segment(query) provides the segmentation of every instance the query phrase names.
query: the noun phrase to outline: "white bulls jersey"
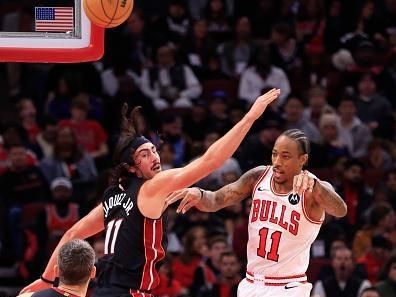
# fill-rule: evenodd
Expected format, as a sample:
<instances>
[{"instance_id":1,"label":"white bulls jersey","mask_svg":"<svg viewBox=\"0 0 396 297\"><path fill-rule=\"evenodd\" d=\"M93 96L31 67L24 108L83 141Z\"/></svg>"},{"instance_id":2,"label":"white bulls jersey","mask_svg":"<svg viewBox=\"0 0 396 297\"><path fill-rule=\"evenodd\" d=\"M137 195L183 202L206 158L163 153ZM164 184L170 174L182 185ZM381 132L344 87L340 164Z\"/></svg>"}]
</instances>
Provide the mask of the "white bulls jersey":
<instances>
[{"instance_id":1,"label":"white bulls jersey","mask_svg":"<svg viewBox=\"0 0 396 297\"><path fill-rule=\"evenodd\" d=\"M272 166L267 166L264 172L258 180L253 190L251 211L250 212L248 228L249 238L247 248L247 256L248 260L247 271L256 274L268 276L281 276L304 275L308 267L309 261L310 246L317 236L323 220L318 222L312 220L307 216L304 206L304 197L294 196L289 194L280 194L275 192L273 184L273 170Z\"/></svg>"}]
</instances>

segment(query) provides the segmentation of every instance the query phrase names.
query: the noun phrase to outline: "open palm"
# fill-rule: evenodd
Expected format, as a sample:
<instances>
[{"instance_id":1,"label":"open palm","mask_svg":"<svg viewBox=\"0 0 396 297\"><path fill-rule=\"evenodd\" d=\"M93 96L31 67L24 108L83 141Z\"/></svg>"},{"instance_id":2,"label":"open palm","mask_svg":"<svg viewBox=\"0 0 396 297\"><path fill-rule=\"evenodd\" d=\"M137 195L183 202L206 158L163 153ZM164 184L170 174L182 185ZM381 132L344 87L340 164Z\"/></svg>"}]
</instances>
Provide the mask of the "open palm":
<instances>
[{"instance_id":1,"label":"open palm","mask_svg":"<svg viewBox=\"0 0 396 297\"><path fill-rule=\"evenodd\" d=\"M249 113L255 120L259 118L263 113L269 104L272 103L275 99L279 97L280 93L280 89L274 89L276 88L272 89L266 93L258 97L254 103L249 111Z\"/></svg>"}]
</instances>

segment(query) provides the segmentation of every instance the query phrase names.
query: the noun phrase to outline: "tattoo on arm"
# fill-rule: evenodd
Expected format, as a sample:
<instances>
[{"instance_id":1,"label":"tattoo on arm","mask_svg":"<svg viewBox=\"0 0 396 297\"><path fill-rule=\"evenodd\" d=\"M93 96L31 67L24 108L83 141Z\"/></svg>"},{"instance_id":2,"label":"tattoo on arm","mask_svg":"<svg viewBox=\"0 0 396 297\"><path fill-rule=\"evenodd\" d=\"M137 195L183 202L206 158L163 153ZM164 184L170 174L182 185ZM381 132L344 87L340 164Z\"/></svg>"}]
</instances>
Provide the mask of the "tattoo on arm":
<instances>
[{"instance_id":1,"label":"tattoo on arm","mask_svg":"<svg viewBox=\"0 0 396 297\"><path fill-rule=\"evenodd\" d=\"M197 206L198 209L205 211L216 211L220 209L234 204L248 197L252 194L253 188L255 184L260 176L264 171L266 167L264 166L260 166L255 168L248 171L244 174L235 182L225 186L218 190L214 192L205 191L205 193Z\"/></svg>"},{"instance_id":2,"label":"tattoo on arm","mask_svg":"<svg viewBox=\"0 0 396 297\"><path fill-rule=\"evenodd\" d=\"M341 197L336 193L332 186L328 182L320 181L320 192L317 196L315 194L316 200L320 207L324 209L328 213L336 217L342 217L346 215L347 211L347 207L345 203Z\"/></svg>"}]
</instances>

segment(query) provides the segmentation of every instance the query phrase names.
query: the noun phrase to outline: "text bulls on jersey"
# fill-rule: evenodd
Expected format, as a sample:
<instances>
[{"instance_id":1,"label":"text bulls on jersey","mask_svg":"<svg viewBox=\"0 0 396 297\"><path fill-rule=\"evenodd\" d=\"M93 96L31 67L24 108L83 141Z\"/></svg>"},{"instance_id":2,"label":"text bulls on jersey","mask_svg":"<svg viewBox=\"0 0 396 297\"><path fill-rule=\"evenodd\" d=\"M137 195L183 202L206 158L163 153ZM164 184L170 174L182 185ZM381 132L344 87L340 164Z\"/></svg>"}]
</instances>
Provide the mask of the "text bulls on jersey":
<instances>
[{"instance_id":1,"label":"text bulls on jersey","mask_svg":"<svg viewBox=\"0 0 396 297\"><path fill-rule=\"evenodd\" d=\"M129 216L129 212L130 212L134 205L133 201L128 196L128 200L124 203L122 202L124 201L126 197L126 193L121 193L110 197L109 199L103 202L103 208L105 215L105 219L108 216L111 209L117 206L122 206L124 209L127 216Z\"/></svg>"},{"instance_id":2,"label":"text bulls on jersey","mask_svg":"<svg viewBox=\"0 0 396 297\"><path fill-rule=\"evenodd\" d=\"M274 224L278 225L289 232L294 235L298 235L299 222L301 217L299 212L292 210L289 217L285 219L285 215L287 206L282 204L278 204L278 203L274 201L266 200L254 199L252 205L252 210L251 221L252 223L258 220L261 221L267 221Z\"/></svg>"}]
</instances>

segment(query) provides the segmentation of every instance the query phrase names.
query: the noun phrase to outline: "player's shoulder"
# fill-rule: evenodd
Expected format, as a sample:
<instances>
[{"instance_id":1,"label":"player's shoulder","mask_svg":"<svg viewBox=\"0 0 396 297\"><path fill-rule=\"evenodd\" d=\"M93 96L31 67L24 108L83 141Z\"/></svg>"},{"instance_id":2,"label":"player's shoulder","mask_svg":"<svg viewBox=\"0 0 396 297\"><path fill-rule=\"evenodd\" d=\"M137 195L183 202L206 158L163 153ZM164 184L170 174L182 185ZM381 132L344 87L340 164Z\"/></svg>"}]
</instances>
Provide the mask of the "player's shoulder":
<instances>
[{"instance_id":1,"label":"player's shoulder","mask_svg":"<svg viewBox=\"0 0 396 297\"><path fill-rule=\"evenodd\" d=\"M246 182L246 180L250 180L253 182L254 182L269 171L270 167L270 166L261 165L253 168L248 171L243 175L243 178Z\"/></svg>"},{"instance_id":2,"label":"player's shoulder","mask_svg":"<svg viewBox=\"0 0 396 297\"><path fill-rule=\"evenodd\" d=\"M116 194L118 194L122 192L124 192L124 190L119 186L112 185L112 186L107 187L103 194L103 199L109 198L110 197Z\"/></svg>"}]
</instances>

